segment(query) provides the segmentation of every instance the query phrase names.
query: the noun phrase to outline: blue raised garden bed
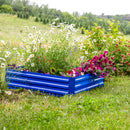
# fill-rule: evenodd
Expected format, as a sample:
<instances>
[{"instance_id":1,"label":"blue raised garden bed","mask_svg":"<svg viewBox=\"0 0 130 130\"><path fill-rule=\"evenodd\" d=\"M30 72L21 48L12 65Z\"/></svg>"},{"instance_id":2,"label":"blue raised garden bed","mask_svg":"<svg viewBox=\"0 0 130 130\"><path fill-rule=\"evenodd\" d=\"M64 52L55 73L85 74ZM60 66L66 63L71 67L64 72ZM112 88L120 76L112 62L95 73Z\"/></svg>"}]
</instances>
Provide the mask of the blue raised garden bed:
<instances>
[{"instance_id":1,"label":"blue raised garden bed","mask_svg":"<svg viewBox=\"0 0 130 130\"><path fill-rule=\"evenodd\" d=\"M103 86L104 84L104 78L100 78L90 74L82 75L84 76L74 77L67 77L51 75L38 73L31 72L19 71L8 69L7 68L6 75L6 82L7 82L10 89L22 88L36 90L42 91L46 93L49 93L54 95L61 96L71 94L76 94L83 91L87 91L88 90L96 87Z\"/></svg>"}]
</instances>

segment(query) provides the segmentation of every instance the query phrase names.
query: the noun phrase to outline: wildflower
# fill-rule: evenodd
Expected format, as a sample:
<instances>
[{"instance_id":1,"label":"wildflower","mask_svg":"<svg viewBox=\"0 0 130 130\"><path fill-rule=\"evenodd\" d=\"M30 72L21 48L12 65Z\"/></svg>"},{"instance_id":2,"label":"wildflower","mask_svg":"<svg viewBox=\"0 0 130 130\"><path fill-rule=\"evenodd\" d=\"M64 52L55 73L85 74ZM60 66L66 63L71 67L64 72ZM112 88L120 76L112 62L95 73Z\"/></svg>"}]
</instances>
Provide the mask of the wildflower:
<instances>
[{"instance_id":1,"label":"wildflower","mask_svg":"<svg viewBox=\"0 0 130 130\"><path fill-rule=\"evenodd\" d=\"M119 41L119 43L120 45L122 41Z\"/></svg>"},{"instance_id":2,"label":"wildflower","mask_svg":"<svg viewBox=\"0 0 130 130\"><path fill-rule=\"evenodd\" d=\"M81 72L81 75L84 75L84 72Z\"/></svg>"},{"instance_id":3,"label":"wildflower","mask_svg":"<svg viewBox=\"0 0 130 130\"><path fill-rule=\"evenodd\" d=\"M5 44L5 41L3 40L0 41L2 42L0 43Z\"/></svg>"},{"instance_id":4,"label":"wildflower","mask_svg":"<svg viewBox=\"0 0 130 130\"><path fill-rule=\"evenodd\" d=\"M84 58L84 56L81 56L80 59L83 60Z\"/></svg>"},{"instance_id":5,"label":"wildflower","mask_svg":"<svg viewBox=\"0 0 130 130\"><path fill-rule=\"evenodd\" d=\"M36 29L36 26L32 26L33 29Z\"/></svg>"},{"instance_id":6,"label":"wildflower","mask_svg":"<svg viewBox=\"0 0 130 130\"><path fill-rule=\"evenodd\" d=\"M20 47L23 47L24 46L23 43L20 43Z\"/></svg>"},{"instance_id":7,"label":"wildflower","mask_svg":"<svg viewBox=\"0 0 130 130\"><path fill-rule=\"evenodd\" d=\"M37 52L37 48L35 46L33 49L34 52Z\"/></svg>"},{"instance_id":8,"label":"wildflower","mask_svg":"<svg viewBox=\"0 0 130 130\"><path fill-rule=\"evenodd\" d=\"M1 68L5 68L5 63L1 63Z\"/></svg>"},{"instance_id":9,"label":"wildflower","mask_svg":"<svg viewBox=\"0 0 130 130\"><path fill-rule=\"evenodd\" d=\"M38 73L45 73L40 69L39 68Z\"/></svg>"},{"instance_id":10,"label":"wildflower","mask_svg":"<svg viewBox=\"0 0 130 130\"><path fill-rule=\"evenodd\" d=\"M56 18L55 21L58 21L59 19L60 18Z\"/></svg>"},{"instance_id":11,"label":"wildflower","mask_svg":"<svg viewBox=\"0 0 130 130\"><path fill-rule=\"evenodd\" d=\"M114 66L113 71L116 71L116 68Z\"/></svg>"},{"instance_id":12,"label":"wildflower","mask_svg":"<svg viewBox=\"0 0 130 130\"><path fill-rule=\"evenodd\" d=\"M32 33L29 33L28 35L29 39L33 38L33 37Z\"/></svg>"},{"instance_id":13,"label":"wildflower","mask_svg":"<svg viewBox=\"0 0 130 130\"><path fill-rule=\"evenodd\" d=\"M30 62L31 61L30 58L31 57L27 58L27 62Z\"/></svg>"},{"instance_id":14,"label":"wildflower","mask_svg":"<svg viewBox=\"0 0 130 130\"><path fill-rule=\"evenodd\" d=\"M34 57L34 54L32 54L29 56L30 58Z\"/></svg>"},{"instance_id":15,"label":"wildflower","mask_svg":"<svg viewBox=\"0 0 130 130\"><path fill-rule=\"evenodd\" d=\"M34 67L34 63L31 63L31 67Z\"/></svg>"},{"instance_id":16,"label":"wildflower","mask_svg":"<svg viewBox=\"0 0 130 130\"><path fill-rule=\"evenodd\" d=\"M93 42L96 42L96 39L93 39Z\"/></svg>"},{"instance_id":17,"label":"wildflower","mask_svg":"<svg viewBox=\"0 0 130 130\"><path fill-rule=\"evenodd\" d=\"M10 91L6 91L4 92L8 95L11 95L13 93Z\"/></svg>"},{"instance_id":18,"label":"wildflower","mask_svg":"<svg viewBox=\"0 0 130 130\"><path fill-rule=\"evenodd\" d=\"M20 53L17 51L16 51L18 56L20 56Z\"/></svg>"},{"instance_id":19,"label":"wildflower","mask_svg":"<svg viewBox=\"0 0 130 130\"><path fill-rule=\"evenodd\" d=\"M21 63L23 61L25 60L22 58L20 58Z\"/></svg>"},{"instance_id":20,"label":"wildflower","mask_svg":"<svg viewBox=\"0 0 130 130\"><path fill-rule=\"evenodd\" d=\"M0 57L0 60L7 61L5 59Z\"/></svg>"},{"instance_id":21,"label":"wildflower","mask_svg":"<svg viewBox=\"0 0 130 130\"><path fill-rule=\"evenodd\" d=\"M87 50L86 52L85 50L85 54L88 54Z\"/></svg>"},{"instance_id":22,"label":"wildflower","mask_svg":"<svg viewBox=\"0 0 130 130\"><path fill-rule=\"evenodd\" d=\"M5 55L5 57L9 57L10 53L11 55L10 51L7 51Z\"/></svg>"},{"instance_id":23,"label":"wildflower","mask_svg":"<svg viewBox=\"0 0 130 130\"><path fill-rule=\"evenodd\" d=\"M97 29L101 29L101 26L98 26Z\"/></svg>"},{"instance_id":24,"label":"wildflower","mask_svg":"<svg viewBox=\"0 0 130 130\"><path fill-rule=\"evenodd\" d=\"M13 48L13 50L17 50L17 48Z\"/></svg>"}]
</instances>

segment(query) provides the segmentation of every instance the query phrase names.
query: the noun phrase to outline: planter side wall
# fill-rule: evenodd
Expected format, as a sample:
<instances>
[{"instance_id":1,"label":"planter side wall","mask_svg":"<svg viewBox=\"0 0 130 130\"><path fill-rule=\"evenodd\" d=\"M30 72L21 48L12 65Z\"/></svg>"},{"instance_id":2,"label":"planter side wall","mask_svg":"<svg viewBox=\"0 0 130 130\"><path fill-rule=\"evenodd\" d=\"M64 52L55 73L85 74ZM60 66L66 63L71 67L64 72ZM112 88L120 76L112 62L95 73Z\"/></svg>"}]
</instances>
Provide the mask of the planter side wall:
<instances>
[{"instance_id":1,"label":"planter side wall","mask_svg":"<svg viewBox=\"0 0 130 130\"><path fill-rule=\"evenodd\" d=\"M20 88L30 89L35 90L44 91L45 93L49 93L58 96L62 96L68 94L74 94L78 93L82 91L86 91L90 89L104 85L104 78L99 78L94 76L90 74L88 74L83 76L75 77L77 78L66 77L51 75L37 73L29 72L18 71L9 69L6 72L6 81L8 84L9 88L13 89Z\"/></svg>"}]
</instances>

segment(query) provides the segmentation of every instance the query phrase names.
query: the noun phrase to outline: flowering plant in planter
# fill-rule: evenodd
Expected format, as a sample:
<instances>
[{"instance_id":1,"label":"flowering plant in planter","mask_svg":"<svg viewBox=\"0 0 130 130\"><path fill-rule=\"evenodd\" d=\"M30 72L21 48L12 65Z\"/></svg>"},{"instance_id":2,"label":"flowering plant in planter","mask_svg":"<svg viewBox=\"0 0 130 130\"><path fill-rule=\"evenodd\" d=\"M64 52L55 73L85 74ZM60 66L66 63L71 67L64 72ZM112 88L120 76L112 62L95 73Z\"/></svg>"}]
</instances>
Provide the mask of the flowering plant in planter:
<instances>
[{"instance_id":1,"label":"flowering plant in planter","mask_svg":"<svg viewBox=\"0 0 130 130\"><path fill-rule=\"evenodd\" d=\"M27 38L23 40L22 44L21 48L22 47L24 51L25 69L31 71L31 72L48 73L56 75L69 69L71 69L77 65L78 65L80 61L79 62L77 58L78 54L78 51L76 50L75 52L75 46L72 41L73 33L76 30L72 27L75 25L68 25L60 24L60 26L58 26L58 29L55 27L53 25L50 31L46 33L42 33L42 31L35 31L32 33L28 33L28 37Z\"/></svg>"},{"instance_id":2,"label":"flowering plant in planter","mask_svg":"<svg viewBox=\"0 0 130 130\"><path fill-rule=\"evenodd\" d=\"M80 76L85 74L89 74L90 73L95 75L96 76L103 77L107 76L110 72L113 72L117 69L113 66L115 66L115 63L113 61L114 57L113 56L110 60L108 56L107 57L108 53L107 50L106 52L105 50L104 54L102 54L98 56L94 56L93 59L89 60L86 62L81 63L81 66L68 71L66 75L69 76L73 77Z\"/></svg>"}]
</instances>

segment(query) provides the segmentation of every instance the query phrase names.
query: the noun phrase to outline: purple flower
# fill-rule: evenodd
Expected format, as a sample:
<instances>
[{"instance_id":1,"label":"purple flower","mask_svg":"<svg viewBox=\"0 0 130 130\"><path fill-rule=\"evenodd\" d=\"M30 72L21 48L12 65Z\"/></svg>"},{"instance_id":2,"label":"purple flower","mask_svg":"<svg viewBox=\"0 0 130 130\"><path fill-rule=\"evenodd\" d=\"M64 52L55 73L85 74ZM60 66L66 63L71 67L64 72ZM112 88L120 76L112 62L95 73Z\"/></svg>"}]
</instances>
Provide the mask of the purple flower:
<instances>
[{"instance_id":1,"label":"purple flower","mask_svg":"<svg viewBox=\"0 0 130 130\"><path fill-rule=\"evenodd\" d=\"M45 73L40 69L39 68L38 73Z\"/></svg>"}]
</instances>

